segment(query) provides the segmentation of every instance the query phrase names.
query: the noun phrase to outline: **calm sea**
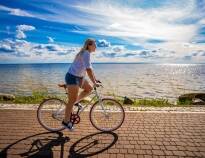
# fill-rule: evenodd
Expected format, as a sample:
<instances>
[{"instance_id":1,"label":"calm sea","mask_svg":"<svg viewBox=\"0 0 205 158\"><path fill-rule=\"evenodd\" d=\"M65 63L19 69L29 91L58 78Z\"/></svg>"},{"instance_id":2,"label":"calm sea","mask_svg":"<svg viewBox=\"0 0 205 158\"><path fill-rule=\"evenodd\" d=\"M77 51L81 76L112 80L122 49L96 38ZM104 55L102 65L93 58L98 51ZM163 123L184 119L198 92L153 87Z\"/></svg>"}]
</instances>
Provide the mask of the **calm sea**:
<instances>
[{"instance_id":1,"label":"calm sea","mask_svg":"<svg viewBox=\"0 0 205 158\"><path fill-rule=\"evenodd\" d=\"M114 94L118 96L125 96L141 98L149 97L150 98L166 98L171 100L175 100L178 96L185 93L198 92L205 92L205 64L95 64L93 65L97 78L103 82L104 88L101 92L107 95ZM63 91L57 87L58 83L64 82L64 77L69 67L69 64L2 64L0 67L0 93L7 93L23 95L30 95L32 91L45 90L52 94L59 93L63 93Z\"/></svg>"}]
</instances>

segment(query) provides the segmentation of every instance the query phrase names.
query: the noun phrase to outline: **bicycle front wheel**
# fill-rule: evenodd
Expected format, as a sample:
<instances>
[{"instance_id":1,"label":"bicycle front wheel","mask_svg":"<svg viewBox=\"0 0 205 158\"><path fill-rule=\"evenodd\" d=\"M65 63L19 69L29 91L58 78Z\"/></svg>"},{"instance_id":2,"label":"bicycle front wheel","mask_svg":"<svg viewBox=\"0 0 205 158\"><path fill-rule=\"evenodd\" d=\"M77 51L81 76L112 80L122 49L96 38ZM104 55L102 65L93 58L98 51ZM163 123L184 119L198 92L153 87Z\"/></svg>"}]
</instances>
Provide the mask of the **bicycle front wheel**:
<instances>
[{"instance_id":1,"label":"bicycle front wheel","mask_svg":"<svg viewBox=\"0 0 205 158\"><path fill-rule=\"evenodd\" d=\"M121 104L117 101L113 99L105 98L101 100L103 101L98 101L92 105L90 112L90 120L93 126L97 129L101 131L113 131L119 128L122 124L124 122L125 114L124 110Z\"/></svg>"},{"instance_id":2,"label":"bicycle front wheel","mask_svg":"<svg viewBox=\"0 0 205 158\"><path fill-rule=\"evenodd\" d=\"M61 123L64 117L65 110L66 104L64 101L56 98L51 98L43 101L39 106L37 112L37 118L39 122L43 127L49 131L59 131L65 129L65 127L63 127Z\"/></svg>"}]
</instances>

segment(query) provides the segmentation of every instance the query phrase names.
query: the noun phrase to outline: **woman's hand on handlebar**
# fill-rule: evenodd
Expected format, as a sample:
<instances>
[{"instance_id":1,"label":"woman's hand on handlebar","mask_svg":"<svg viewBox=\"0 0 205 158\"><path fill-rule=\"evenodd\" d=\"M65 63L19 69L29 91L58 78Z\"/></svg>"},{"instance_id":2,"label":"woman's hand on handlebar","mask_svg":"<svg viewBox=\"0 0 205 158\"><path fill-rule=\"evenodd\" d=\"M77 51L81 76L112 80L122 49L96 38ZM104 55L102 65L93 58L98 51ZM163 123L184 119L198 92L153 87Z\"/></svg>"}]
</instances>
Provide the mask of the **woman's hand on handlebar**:
<instances>
[{"instance_id":1,"label":"woman's hand on handlebar","mask_svg":"<svg viewBox=\"0 0 205 158\"><path fill-rule=\"evenodd\" d=\"M101 84L103 83L99 80L96 80L96 82Z\"/></svg>"},{"instance_id":2,"label":"woman's hand on handlebar","mask_svg":"<svg viewBox=\"0 0 205 158\"><path fill-rule=\"evenodd\" d=\"M96 80L95 84L94 82L94 87L98 87L102 86L102 82L100 80Z\"/></svg>"}]
</instances>

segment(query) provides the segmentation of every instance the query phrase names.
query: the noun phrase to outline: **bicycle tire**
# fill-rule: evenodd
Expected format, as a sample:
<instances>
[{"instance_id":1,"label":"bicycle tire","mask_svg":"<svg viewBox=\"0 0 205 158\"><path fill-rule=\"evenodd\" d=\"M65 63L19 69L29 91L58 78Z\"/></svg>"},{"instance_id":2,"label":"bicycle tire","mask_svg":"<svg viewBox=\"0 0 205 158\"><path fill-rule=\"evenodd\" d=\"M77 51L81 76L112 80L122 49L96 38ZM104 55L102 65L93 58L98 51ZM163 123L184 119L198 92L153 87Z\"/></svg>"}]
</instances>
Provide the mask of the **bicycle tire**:
<instances>
[{"instance_id":1,"label":"bicycle tire","mask_svg":"<svg viewBox=\"0 0 205 158\"><path fill-rule=\"evenodd\" d=\"M95 121L93 119L93 114L96 106L98 106L99 101L95 102L92 106L90 110L89 117L92 125L97 129L101 131L107 131L105 132L117 130L119 128L120 128L124 121L125 117L125 112L123 107L119 102L114 99L108 98L104 98L103 97L102 102L108 101L113 103L119 107L120 111L121 119L120 118L119 123L115 126L111 128L101 127L99 126L101 125L97 125ZM114 112L114 110L110 109L110 112Z\"/></svg>"}]
</instances>

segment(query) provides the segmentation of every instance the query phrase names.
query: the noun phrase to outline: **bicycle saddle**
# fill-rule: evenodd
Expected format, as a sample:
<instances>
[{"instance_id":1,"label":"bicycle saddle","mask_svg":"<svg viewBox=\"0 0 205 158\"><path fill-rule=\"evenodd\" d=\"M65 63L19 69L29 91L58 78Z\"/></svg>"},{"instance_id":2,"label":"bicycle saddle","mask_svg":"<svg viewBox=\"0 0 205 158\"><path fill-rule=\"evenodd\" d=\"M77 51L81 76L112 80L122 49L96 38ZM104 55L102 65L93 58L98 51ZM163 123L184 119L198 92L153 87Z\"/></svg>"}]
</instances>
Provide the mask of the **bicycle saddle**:
<instances>
[{"instance_id":1,"label":"bicycle saddle","mask_svg":"<svg viewBox=\"0 0 205 158\"><path fill-rule=\"evenodd\" d=\"M59 87L66 88L66 84L58 84Z\"/></svg>"}]
</instances>

